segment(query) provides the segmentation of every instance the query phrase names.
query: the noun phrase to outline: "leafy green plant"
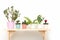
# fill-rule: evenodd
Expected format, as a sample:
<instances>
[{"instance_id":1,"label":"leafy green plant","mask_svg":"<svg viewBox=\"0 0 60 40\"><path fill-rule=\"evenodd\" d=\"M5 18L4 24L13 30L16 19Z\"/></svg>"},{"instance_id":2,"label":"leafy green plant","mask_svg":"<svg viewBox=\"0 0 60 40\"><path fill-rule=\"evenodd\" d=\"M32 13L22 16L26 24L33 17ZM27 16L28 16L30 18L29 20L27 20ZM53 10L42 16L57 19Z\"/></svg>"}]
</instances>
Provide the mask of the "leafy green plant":
<instances>
[{"instance_id":1,"label":"leafy green plant","mask_svg":"<svg viewBox=\"0 0 60 40\"><path fill-rule=\"evenodd\" d=\"M25 19L23 23L22 21L22 24L27 24L26 20Z\"/></svg>"},{"instance_id":2,"label":"leafy green plant","mask_svg":"<svg viewBox=\"0 0 60 40\"><path fill-rule=\"evenodd\" d=\"M32 22L28 17L24 17L26 20L25 21L27 25L30 24L32 24Z\"/></svg>"},{"instance_id":3,"label":"leafy green plant","mask_svg":"<svg viewBox=\"0 0 60 40\"><path fill-rule=\"evenodd\" d=\"M21 21L17 20L16 23L19 23Z\"/></svg>"},{"instance_id":4,"label":"leafy green plant","mask_svg":"<svg viewBox=\"0 0 60 40\"><path fill-rule=\"evenodd\" d=\"M5 15L8 20L8 14L9 16L8 11L8 9L5 9L4 12Z\"/></svg>"},{"instance_id":5,"label":"leafy green plant","mask_svg":"<svg viewBox=\"0 0 60 40\"><path fill-rule=\"evenodd\" d=\"M7 19L9 20L9 15L11 19L14 21L18 18L19 12L20 11L14 10L14 7L12 5L10 9L8 6L8 8L4 10L4 13ZM12 15L10 16L9 14L10 14Z\"/></svg>"},{"instance_id":6,"label":"leafy green plant","mask_svg":"<svg viewBox=\"0 0 60 40\"><path fill-rule=\"evenodd\" d=\"M36 24L40 24L42 22L44 18L43 19L41 15L36 16L38 17L32 22Z\"/></svg>"}]
</instances>

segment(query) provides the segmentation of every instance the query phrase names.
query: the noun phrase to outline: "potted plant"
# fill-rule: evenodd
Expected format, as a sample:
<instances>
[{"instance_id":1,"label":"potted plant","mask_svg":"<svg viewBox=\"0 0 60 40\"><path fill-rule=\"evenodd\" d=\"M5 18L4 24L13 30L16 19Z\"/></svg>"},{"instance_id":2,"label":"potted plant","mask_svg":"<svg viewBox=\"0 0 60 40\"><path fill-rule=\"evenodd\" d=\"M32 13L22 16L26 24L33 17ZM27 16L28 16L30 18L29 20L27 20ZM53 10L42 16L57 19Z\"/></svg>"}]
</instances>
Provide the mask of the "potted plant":
<instances>
[{"instance_id":1,"label":"potted plant","mask_svg":"<svg viewBox=\"0 0 60 40\"><path fill-rule=\"evenodd\" d=\"M23 23L22 21L22 29L26 29L27 28L27 24L25 19Z\"/></svg>"},{"instance_id":2,"label":"potted plant","mask_svg":"<svg viewBox=\"0 0 60 40\"><path fill-rule=\"evenodd\" d=\"M39 28L37 27L42 25L40 25L44 18L40 15L39 14L35 20L33 20L33 22L29 25L28 26L30 29L35 28Z\"/></svg>"},{"instance_id":3,"label":"potted plant","mask_svg":"<svg viewBox=\"0 0 60 40\"><path fill-rule=\"evenodd\" d=\"M32 23L32 22L28 17L24 17L25 19L23 23L22 21L22 29L26 29L28 27L26 26Z\"/></svg>"},{"instance_id":4,"label":"potted plant","mask_svg":"<svg viewBox=\"0 0 60 40\"><path fill-rule=\"evenodd\" d=\"M38 17L33 21L33 24L37 25L34 27L36 28L41 27L40 23L41 25L41 22L45 19L40 15L36 16Z\"/></svg>"},{"instance_id":5,"label":"potted plant","mask_svg":"<svg viewBox=\"0 0 60 40\"><path fill-rule=\"evenodd\" d=\"M14 27L14 22L18 17L19 13L18 15L19 11L15 10L14 9L12 5L10 9L8 6L8 8L4 10L4 13L7 19L8 20L7 25L9 29L13 29Z\"/></svg>"},{"instance_id":6,"label":"potted plant","mask_svg":"<svg viewBox=\"0 0 60 40\"><path fill-rule=\"evenodd\" d=\"M21 21L17 20L16 23L16 28L19 29L20 29L20 23L19 22Z\"/></svg>"}]
</instances>

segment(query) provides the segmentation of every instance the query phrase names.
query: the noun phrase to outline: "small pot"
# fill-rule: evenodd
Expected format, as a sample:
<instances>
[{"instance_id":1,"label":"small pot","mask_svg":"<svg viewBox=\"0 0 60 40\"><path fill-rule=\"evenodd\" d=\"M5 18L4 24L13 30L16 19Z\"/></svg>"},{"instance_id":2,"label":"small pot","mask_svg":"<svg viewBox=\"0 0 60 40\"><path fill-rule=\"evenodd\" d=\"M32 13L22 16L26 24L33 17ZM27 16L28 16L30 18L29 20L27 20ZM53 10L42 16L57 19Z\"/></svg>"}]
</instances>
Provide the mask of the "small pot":
<instances>
[{"instance_id":1,"label":"small pot","mask_svg":"<svg viewBox=\"0 0 60 40\"><path fill-rule=\"evenodd\" d=\"M14 21L8 21L7 24L8 29L14 29Z\"/></svg>"},{"instance_id":2,"label":"small pot","mask_svg":"<svg viewBox=\"0 0 60 40\"><path fill-rule=\"evenodd\" d=\"M20 23L16 23L16 29L20 29Z\"/></svg>"},{"instance_id":3,"label":"small pot","mask_svg":"<svg viewBox=\"0 0 60 40\"><path fill-rule=\"evenodd\" d=\"M22 24L22 29L26 29L27 28L27 24Z\"/></svg>"}]
</instances>

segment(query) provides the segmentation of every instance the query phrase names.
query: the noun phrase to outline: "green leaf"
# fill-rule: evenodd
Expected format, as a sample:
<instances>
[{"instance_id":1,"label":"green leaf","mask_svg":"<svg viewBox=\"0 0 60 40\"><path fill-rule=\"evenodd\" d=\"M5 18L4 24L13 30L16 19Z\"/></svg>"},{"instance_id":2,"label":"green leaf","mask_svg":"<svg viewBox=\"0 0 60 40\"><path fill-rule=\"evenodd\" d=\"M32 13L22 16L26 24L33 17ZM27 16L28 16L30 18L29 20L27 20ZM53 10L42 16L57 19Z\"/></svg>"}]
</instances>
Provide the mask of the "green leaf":
<instances>
[{"instance_id":1,"label":"green leaf","mask_svg":"<svg viewBox=\"0 0 60 40\"><path fill-rule=\"evenodd\" d=\"M28 22L25 23L30 24L33 22L27 17L24 17Z\"/></svg>"}]
</instances>

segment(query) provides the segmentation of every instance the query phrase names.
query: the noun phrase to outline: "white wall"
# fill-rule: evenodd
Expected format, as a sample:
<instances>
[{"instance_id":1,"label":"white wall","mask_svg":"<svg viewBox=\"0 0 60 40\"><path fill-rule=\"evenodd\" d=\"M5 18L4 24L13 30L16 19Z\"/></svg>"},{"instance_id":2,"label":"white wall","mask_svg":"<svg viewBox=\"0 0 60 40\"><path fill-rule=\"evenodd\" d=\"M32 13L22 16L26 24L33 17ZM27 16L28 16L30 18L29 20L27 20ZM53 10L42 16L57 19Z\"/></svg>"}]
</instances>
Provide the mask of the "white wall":
<instances>
[{"instance_id":1,"label":"white wall","mask_svg":"<svg viewBox=\"0 0 60 40\"><path fill-rule=\"evenodd\" d=\"M49 40L59 40L60 38L59 39L60 34L59 29L60 31L60 24L59 26L60 22L60 14L59 16L60 12L60 4L59 6L60 2L59 0L0 0L0 40L7 40L7 33L6 28L7 30L7 24L6 23L7 21L5 17L4 18L3 10L7 8L8 7L12 6L12 5L17 9L20 11L22 17L25 16L27 16L31 18L32 20L36 15L40 14L44 16L46 20L47 19L48 19L49 25L49 30L50 28L49 33Z\"/></svg>"}]
</instances>

